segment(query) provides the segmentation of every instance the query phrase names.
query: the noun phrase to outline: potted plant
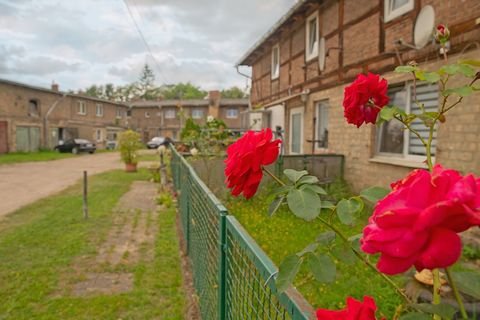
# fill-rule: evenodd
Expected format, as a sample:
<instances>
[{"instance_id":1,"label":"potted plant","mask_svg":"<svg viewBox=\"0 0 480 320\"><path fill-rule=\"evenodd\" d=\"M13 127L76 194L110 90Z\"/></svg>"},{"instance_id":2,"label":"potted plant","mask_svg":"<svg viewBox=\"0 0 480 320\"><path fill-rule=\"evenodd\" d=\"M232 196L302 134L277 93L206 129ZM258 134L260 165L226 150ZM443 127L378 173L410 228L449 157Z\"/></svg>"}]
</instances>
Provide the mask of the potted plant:
<instances>
[{"instance_id":1,"label":"potted plant","mask_svg":"<svg viewBox=\"0 0 480 320\"><path fill-rule=\"evenodd\" d=\"M137 150L142 149L142 144L140 141L140 134L131 130L126 131L121 133L119 137L119 148L122 160L126 166L125 170L128 172L136 172L137 168L138 159L137 154Z\"/></svg>"}]
</instances>

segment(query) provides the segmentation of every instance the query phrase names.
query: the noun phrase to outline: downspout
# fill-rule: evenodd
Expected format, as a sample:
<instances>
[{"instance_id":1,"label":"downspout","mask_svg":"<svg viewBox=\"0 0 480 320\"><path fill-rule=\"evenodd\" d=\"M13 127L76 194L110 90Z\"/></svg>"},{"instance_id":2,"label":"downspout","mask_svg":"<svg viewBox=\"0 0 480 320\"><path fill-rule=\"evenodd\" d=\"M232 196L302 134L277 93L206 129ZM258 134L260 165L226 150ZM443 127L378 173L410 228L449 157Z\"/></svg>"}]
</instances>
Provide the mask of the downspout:
<instances>
[{"instance_id":1,"label":"downspout","mask_svg":"<svg viewBox=\"0 0 480 320\"><path fill-rule=\"evenodd\" d=\"M236 65L236 70L238 74L245 77L251 81L252 88L253 90L253 84L252 77L246 74L242 73L239 69L239 65ZM251 98L251 94L248 100L248 111L252 111ZM247 123L245 124L245 128L249 128L250 126L250 115L248 112L247 116L248 115Z\"/></svg>"},{"instance_id":2,"label":"downspout","mask_svg":"<svg viewBox=\"0 0 480 320\"><path fill-rule=\"evenodd\" d=\"M68 95L67 93L63 93L63 95L52 104L47 112L44 117L44 124L43 122L44 128L44 146L47 147L48 147L48 128L47 130L48 124L48 119L49 115L53 112L58 104Z\"/></svg>"}]
</instances>

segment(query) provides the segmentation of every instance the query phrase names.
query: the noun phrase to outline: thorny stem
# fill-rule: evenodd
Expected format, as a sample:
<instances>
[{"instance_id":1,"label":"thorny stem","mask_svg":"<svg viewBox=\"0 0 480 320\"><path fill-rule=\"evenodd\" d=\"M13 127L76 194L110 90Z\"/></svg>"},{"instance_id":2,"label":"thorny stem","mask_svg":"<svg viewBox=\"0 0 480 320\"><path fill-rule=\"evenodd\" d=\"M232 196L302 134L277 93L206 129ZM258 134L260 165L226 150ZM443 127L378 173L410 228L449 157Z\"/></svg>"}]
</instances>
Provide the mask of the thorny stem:
<instances>
[{"instance_id":1,"label":"thorny stem","mask_svg":"<svg viewBox=\"0 0 480 320\"><path fill-rule=\"evenodd\" d=\"M468 316L465 309L462 299L460 295L457 287L451 274L450 270L447 268L445 268L445 271L447 275L448 281L453 292L456 300L459 306L460 311L463 319L468 319Z\"/></svg>"},{"instance_id":2,"label":"thorny stem","mask_svg":"<svg viewBox=\"0 0 480 320\"><path fill-rule=\"evenodd\" d=\"M432 270L433 278L433 304L436 305L440 304L441 300L440 295L440 286L441 286L440 282L440 278L439 269L436 268ZM433 319L436 320L441 320L441 316L437 314L434 314Z\"/></svg>"},{"instance_id":3,"label":"thorny stem","mask_svg":"<svg viewBox=\"0 0 480 320\"><path fill-rule=\"evenodd\" d=\"M395 116L395 118L403 124L404 124L407 129L418 137L422 143L426 148L427 144L425 141L417 131L411 128L411 126L400 117Z\"/></svg>"},{"instance_id":4,"label":"thorny stem","mask_svg":"<svg viewBox=\"0 0 480 320\"><path fill-rule=\"evenodd\" d=\"M392 281L389 277L382 273L378 271L376 267L372 264L359 252L353 247L347 237L335 226L326 220L320 217L317 218L326 226L336 233L344 242L348 244L353 253L371 269L381 276L386 282L390 284L403 299L408 303L413 303L410 299L395 282ZM261 169L272 178L279 184L283 186L287 185L277 177L274 174L264 167Z\"/></svg>"}]
</instances>

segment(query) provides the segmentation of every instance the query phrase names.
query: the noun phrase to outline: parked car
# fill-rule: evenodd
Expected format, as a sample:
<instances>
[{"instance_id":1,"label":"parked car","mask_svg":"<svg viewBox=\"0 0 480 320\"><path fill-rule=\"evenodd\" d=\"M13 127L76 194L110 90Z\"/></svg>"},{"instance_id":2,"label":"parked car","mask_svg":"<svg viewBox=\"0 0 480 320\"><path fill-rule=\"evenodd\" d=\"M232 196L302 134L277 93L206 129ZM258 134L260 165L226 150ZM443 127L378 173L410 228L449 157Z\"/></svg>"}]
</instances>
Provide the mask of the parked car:
<instances>
[{"instance_id":1,"label":"parked car","mask_svg":"<svg viewBox=\"0 0 480 320\"><path fill-rule=\"evenodd\" d=\"M153 137L147 144L147 148L150 149L155 149L157 148L164 143L165 139L164 137Z\"/></svg>"},{"instance_id":2,"label":"parked car","mask_svg":"<svg viewBox=\"0 0 480 320\"><path fill-rule=\"evenodd\" d=\"M70 152L74 154L77 154L81 152L87 152L91 154L93 154L96 150L96 145L90 141L85 139L68 139L70 140L66 140L62 145L62 143L56 146L55 145L55 150L57 150L60 152Z\"/></svg>"}]
</instances>

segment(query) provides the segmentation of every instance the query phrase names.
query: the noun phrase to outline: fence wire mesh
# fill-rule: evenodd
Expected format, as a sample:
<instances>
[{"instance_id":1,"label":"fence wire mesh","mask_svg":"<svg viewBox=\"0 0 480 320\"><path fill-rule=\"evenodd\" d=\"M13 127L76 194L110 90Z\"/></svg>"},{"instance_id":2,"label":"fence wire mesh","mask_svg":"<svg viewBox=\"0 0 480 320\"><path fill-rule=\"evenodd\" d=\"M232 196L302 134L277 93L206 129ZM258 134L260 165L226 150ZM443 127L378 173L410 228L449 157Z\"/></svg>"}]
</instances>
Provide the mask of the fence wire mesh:
<instances>
[{"instance_id":1,"label":"fence wire mesh","mask_svg":"<svg viewBox=\"0 0 480 320\"><path fill-rule=\"evenodd\" d=\"M293 287L281 294L276 292L274 277L278 269L232 215L228 216L225 207L205 185L185 159L173 149L173 155L171 164L174 184L179 196L179 207L184 236L193 271L194 284L199 301L201 315L203 320L215 319L228 320L247 319L291 319L296 320L313 319L314 313L313 309Z\"/></svg>"}]
</instances>

